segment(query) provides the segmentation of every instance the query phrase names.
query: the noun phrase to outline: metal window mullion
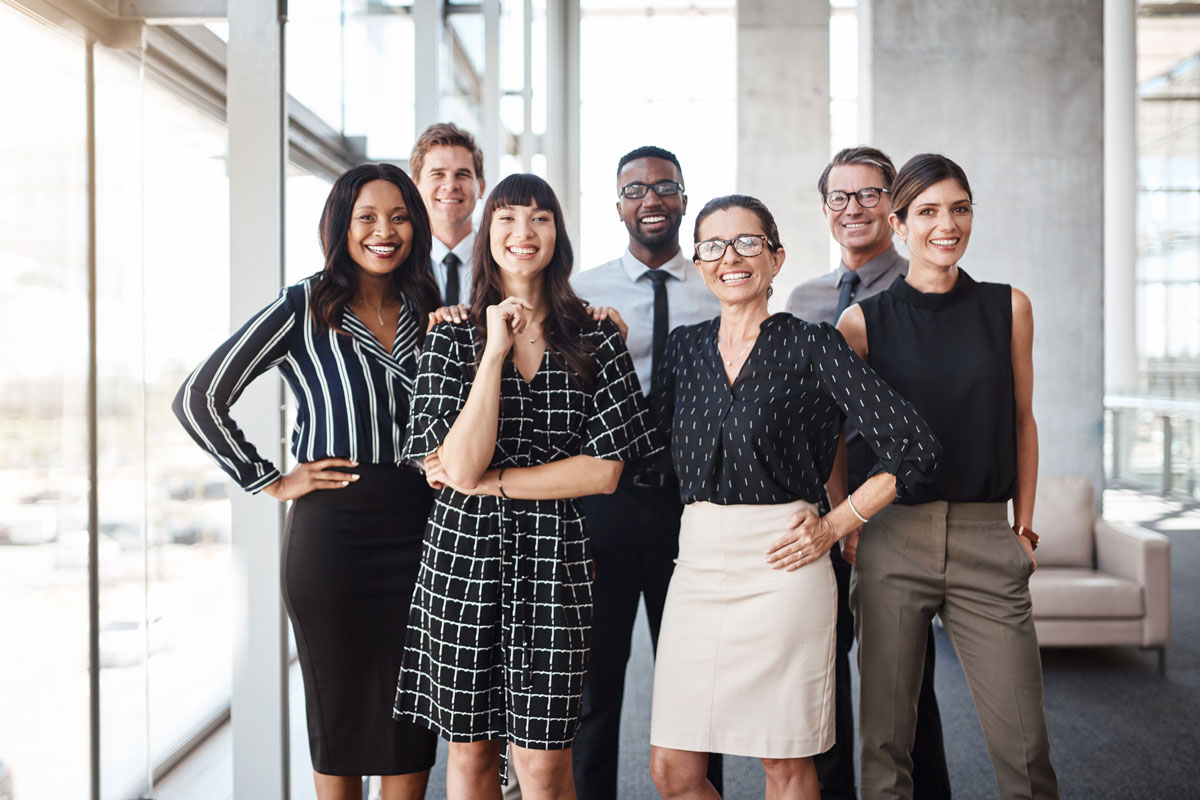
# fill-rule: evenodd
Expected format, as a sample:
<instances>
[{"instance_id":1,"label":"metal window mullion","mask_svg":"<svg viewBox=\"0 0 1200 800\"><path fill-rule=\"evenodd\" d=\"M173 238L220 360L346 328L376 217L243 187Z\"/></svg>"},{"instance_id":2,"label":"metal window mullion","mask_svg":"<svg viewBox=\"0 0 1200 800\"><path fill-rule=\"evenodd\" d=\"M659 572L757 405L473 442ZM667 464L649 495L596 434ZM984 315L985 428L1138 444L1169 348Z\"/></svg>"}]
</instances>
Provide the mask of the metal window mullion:
<instances>
[{"instance_id":1,"label":"metal window mullion","mask_svg":"<svg viewBox=\"0 0 1200 800\"><path fill-rule=\"evenodd\" d=\"M87 290L87 337L88 341L86 403L88 498L88 622L90 798L100 800L100 728L99 628L98 499L98 387L97 310L97 220L95 82L95 43L89 39L85 44L85 166L87 193L86 246Z\"/></svg>"}]
</instances>

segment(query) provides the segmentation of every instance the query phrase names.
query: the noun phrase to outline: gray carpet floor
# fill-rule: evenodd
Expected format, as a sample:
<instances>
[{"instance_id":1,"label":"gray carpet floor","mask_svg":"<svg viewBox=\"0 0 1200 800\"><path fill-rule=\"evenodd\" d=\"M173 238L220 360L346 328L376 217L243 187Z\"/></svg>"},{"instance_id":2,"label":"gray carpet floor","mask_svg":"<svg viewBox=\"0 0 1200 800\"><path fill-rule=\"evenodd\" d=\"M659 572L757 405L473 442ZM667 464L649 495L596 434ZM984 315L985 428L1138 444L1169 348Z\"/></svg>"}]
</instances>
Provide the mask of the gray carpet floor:
<instances>
[{"instance_id":1,"label":"gray carpet floor","mask_svg":"<svg viewBox=\"0 0 1200 800\"><path fill-rule=\"evenodd\" d=\"M1191 800L1200 797L1200 583L1200 506L1157 500L1129 491L1111 490L1106 493L1106 517L1117 520L1139 522L1172 538L1173 645L1168 649L1167 675L1160 678L1155 654L1131 649L1043 649L1046 706L1054 760L1063 798L1139 800ZM936 685L943 721L954 797L966 800L996 797L993 773L971 699L954 651L943 630L937 628L938 663ZM644 621L639 620L627 681L627 693L622 715L621 798L632 800L658 797L649 778L649 725L652 666L649 637ZM734 800L763 796L763 777L757 759L727 758L725 796ZM428 798L444 797L444 769L434 768ZM445 765L444 745L438 765Z\"/></svg>"}]
</instances>

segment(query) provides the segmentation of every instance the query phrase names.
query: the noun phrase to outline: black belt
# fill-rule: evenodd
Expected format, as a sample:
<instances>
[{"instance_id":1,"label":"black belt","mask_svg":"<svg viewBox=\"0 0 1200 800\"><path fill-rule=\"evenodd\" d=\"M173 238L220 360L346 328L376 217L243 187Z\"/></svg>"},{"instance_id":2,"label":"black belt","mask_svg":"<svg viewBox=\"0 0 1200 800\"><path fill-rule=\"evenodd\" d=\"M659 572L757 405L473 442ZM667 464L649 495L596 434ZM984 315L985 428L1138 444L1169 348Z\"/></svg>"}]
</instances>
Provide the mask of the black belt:
<instances>
[{"instance_id":1,"label":"black belt","mask_svg":"<svg viewBox=\"0 0 1200 800\"><path fill-rule=\"evenodd\" d=\"M648 468L638 470L625 470L621 476L621 483L639 488L651 489L668 487L676 482L675 475Z\"/></svg>"}]
</instances>

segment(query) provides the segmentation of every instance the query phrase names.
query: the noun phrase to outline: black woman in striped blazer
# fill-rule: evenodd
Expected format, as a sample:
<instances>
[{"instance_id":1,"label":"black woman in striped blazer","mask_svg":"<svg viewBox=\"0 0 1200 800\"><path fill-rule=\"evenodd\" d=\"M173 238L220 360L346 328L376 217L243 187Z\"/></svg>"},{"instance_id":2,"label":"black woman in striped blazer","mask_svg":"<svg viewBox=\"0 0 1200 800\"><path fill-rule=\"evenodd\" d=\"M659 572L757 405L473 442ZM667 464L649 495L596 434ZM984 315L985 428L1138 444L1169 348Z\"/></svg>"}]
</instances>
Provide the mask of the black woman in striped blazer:
<instances>
[{"instance_id":1,"label":"black woman in striped blazer","mask_svg":"<svg viewBox=\"0 0 1200 800\"><path fill-rule=\"evenodd\" d=\"M291 502L282 556L284 600L294 629L305 686L309 740L319 800L360 796L362 775L383 775L383 797L394 800L422 797L435 755L435 736L419 725L391 720L391 697L400 664L424 526L432 503L432 492L421 475L404 464L401 453L424 321L440 299L428 266L431 236L427 213L415 185L401 169L387 164L364 164L349 170L334 183L319 223L325 269L282 292L190 373L174 400L173 410L189 433L242 488ZM254 449L229 412L247 384L276 366L296 397L297 417L290 444L298 466L285 473Z\"/></svg>"}]
</instances>

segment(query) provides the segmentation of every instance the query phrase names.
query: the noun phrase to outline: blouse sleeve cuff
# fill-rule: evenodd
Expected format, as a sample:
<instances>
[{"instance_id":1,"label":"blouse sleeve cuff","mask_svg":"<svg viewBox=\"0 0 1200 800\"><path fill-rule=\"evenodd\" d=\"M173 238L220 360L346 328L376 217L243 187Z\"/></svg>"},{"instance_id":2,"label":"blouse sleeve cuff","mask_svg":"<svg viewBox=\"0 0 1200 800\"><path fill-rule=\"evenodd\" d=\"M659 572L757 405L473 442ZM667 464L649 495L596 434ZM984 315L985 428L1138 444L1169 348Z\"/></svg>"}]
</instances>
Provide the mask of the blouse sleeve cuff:
<instances>
[{"instance_id":1,"label":"blouse sleeve cuff","mask_svg":"<svg viewBox=\"0 0 1200 800\"><path fill-rule=\"evenodd\" d=\"M251 481L251 482L242 484L242 488L253 494L257 494L265 488L281 478L281 473L277 468L271 467L264 475Z\"/></svg>"},{"instance_id":2,"label":"blouse sleeve cuff","mask_svg":"<svg viewBox=\"0 0 1200 800\"><path fill-rule=\"evenodd\" d=\"M884 472L895 476L897 497L902 497L913 492L921 485L933 482L941 446L936 441L905 438L896 442L896 449L890 458L880 459L870 471L868 478Z\"/></svg>"},{"instance_id":3,"label":"blouse sleeve cuff","mask_svg":"<svg viewBox=\"0 0 1200 800\"><path fill-rule=\"evenodd\" d=\"M402 453L402 458L413 459L423 459L436 450L443 443L451 428L457 416L452 418L432 417L424 416L414 417L411 424L411 434L408 438Z\"/></svg>"}]
</instances>

